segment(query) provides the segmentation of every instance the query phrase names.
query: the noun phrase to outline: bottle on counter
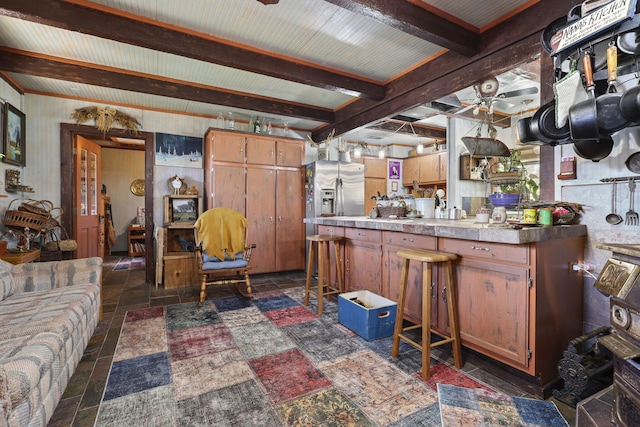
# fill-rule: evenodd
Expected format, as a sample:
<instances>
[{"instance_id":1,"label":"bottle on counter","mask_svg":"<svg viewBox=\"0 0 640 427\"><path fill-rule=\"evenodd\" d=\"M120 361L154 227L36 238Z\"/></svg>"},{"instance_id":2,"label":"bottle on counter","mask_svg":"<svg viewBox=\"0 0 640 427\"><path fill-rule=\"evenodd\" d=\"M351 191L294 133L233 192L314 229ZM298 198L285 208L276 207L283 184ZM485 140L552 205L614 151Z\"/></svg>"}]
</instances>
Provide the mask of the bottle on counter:
<instances>
[{"instance_id":1,"label":"bottle on counter","mask_svg":"<svg viewBox=\"0 0 640 427\"><path fill-rule=\"evenodd\" d=\"M499 206L494 208L491 218L492 218L493 223L499 223L497 224L505 223L507 218L506 208L504 207Z\"/></svg>"},{"instance_id":2,"label":"bottle on counter","mask_svg":"<svg viewBox=\"0 0 640 427\"><path fill-rule=\"evenodd\" d=\"M259 117L256 117L254 121L254 127L253 132L258 134L261 133L261 123Z\"/></svg>"},{"instance_id":3,"label":"bottle on counter","mask_svg":"<svg viewBox=\"0 0 640 427\"><path fill-rule=\"evenodd\" d=\"M227 128L232 130L235 129L235 120L232 112L229 112L228 117L227 124Z\"/></svg>"}]
</instances>

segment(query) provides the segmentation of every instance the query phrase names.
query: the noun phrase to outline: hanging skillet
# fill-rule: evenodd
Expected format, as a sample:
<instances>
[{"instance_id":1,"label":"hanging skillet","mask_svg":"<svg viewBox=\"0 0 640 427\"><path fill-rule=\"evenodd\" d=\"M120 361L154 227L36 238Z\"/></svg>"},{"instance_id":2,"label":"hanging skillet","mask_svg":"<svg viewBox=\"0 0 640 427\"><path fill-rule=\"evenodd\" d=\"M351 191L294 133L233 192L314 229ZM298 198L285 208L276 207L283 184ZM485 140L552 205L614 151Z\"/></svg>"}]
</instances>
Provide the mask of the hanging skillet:
<instances>
[{"instance_id":1,"label":"hanging skillet","mask_svg":"<svg viewBox=\"0 0 640 427\"><path fill-rule=\"evenodd\" d=\"M568 116L571 138L574 140L597 140L599 137L599 130L597 117L595 93L595 86L593 78L592 65L592 59L589 52L585 52L582 60L585 80L589 97L586 101L582 101L570 107Z\"/></svg>"},{"instance_id":2,"label":"hanging skillet","mask_svg":"<svg viewBox=\"0 0 640 427\"><path fill-rule=\"evenodd\" d=\"M555 145L569 142L571 138L569 124L567 123L559 129L556 125L555 120L556 105L555 100L544 105L537 110L530 123L532 133L537 136L542 136L541 142L546 142L547 140L549 144Z\"/></svg>"},{"instance_id":3,"label":"hanging skillet","mask_svg":"<svg viewBox=\"0 0 640 427\"><path fill-rule=\"evenodd\" d=\"M597 140L580 140L574 142L574 151L578 156L592 161L597 162L607 157L611 153L614 143L610 135L603 135Z\"/></svg>"},{"instance_id":4,"label":"hanging skillet","mask_svg":"<svg viewBox=\"0 0 640 427\"><path fill-rule=\"evenodd\" d=\"M608 88L606 93L596 98L596 111L599 133L610 135L624 128L630 124L629 120L621 113L620 102L623 93L618 93L615 86L617 75L617 49L615 44L611 44L606 51L608 75Z\"/></svg>"}]
</instances>

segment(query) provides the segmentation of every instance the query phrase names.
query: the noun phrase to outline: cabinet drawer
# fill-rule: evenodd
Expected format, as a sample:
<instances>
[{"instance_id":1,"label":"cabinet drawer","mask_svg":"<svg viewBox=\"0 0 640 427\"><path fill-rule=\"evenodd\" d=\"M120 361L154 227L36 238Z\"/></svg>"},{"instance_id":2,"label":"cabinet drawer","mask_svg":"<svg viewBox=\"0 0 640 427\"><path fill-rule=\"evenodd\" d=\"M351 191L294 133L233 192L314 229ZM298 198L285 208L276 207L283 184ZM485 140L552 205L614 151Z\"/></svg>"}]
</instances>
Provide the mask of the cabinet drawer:
<instances>
[{"instance_id":1,"label":"cabinet drawer","mask_svg":"<svg viewBox=\"0 0 640 427\"><path fill-rule=\"evenodd\" d=\"M463 257L467 256L472 257L519 263L529 264L529 244L517 245L498 243L472 241L455 239L440 239L440 249L445 252L451 252Z\"/></svg>"},{"instance_id":2,"label":"cabinet drawer","mask_svg":"<svg viewBox=\"0 0 640 427\"><path fill-rule=\"evenodd\" d=\"M318 228L318 234L323 235L337 236L344 237L344 228L342 227L319 225Z\"/></svg>"},{"instance_id":3,"label":"cabinet drawer","mask_svg":"<svg viewBox=\"0 0 640 427\"><path fill-rule=\"evenodd\" d=\"M381 243L381 230L360 229L346 228L345 231L345 237L352 240L365 241Z\"/></svg>"},{"instance_id":4,"label":"cabinet drawer","mask_svg":"<svg viewBox=\"0 0 640 427\"><path fill-rule=\"evenodd\" d=\"M436 246L436 237L396 232L383 232L383 240L385 244L416 249L426 249L435 250Z\"/></svg>"}]
</instances>

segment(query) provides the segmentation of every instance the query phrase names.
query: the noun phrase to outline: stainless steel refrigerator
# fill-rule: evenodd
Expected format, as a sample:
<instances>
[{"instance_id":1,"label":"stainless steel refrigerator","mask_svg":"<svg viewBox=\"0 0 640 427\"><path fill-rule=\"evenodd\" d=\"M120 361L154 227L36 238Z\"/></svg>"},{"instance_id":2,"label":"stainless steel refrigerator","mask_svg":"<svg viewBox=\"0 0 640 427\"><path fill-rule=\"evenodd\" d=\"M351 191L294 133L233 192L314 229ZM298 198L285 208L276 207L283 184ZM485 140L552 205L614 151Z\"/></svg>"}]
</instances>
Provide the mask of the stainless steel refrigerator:
<instances>
[{"instance_id":1,"label":"stainless steel refrigerator","mask_svg":"<svg viewBox=\"0 0 640 427\"><path fill-rule=\"evenodd\" d=\"M306 169L306 217L310 218L322 216L364 216L364 202L365 198L364 191L364 164L335 161L317 161L308 165ZM314 224L306 224L307 235L314 234Z\"/></svg>"}]
</instances>

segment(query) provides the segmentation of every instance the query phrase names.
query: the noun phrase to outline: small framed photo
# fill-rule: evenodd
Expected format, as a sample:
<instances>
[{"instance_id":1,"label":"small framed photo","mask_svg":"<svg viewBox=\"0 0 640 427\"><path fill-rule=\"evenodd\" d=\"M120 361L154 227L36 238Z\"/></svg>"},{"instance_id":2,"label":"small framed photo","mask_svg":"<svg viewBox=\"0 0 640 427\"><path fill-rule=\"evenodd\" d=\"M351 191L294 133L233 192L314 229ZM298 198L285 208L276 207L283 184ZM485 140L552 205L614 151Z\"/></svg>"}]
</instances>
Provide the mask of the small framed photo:
<instances>
[{"instance_id":1,"label":"small framed photo","mask_svg":"<svg viewBox=\"0 0 640 427\"><path fill-rule=\"evenodd\" d=\"M198 209L196 205L198 203L198 199L190 198L171 198L172 208L172 222L176 223L181 222L190 223L195 222L198 216Z\"/></svg>"},{"instance_id":2,"label":"small framed photo","mask_svg":"<svg viewBox=\"0 0 640 427\"><path fill-rule=\"evenodd\" d=\"M398 191L398 181L392 181L392 191Z\"/></svg>"},{"instance_id":3,"label":"small framed photo","mask_svg":"<svg viewBox=\"0 0 640 427\"><path fill-rule=\"evenodd\" d=\"M389 161L389 179L399 179L400 177L400 162L398 161Z\"/></svg>"},{"instance_id":4,"label":"small framed photo","mask_svg":"<svg viewBox=\"0 0 640 427\"><path fill-rule=\"evenodd\" d=\"M21 166L26 166L25 114L10 104L5 102L3 110L3 120L4 124L3 135L3 151L5 156L2 160L6 163Z\"/></svg>"}]
</instances>

